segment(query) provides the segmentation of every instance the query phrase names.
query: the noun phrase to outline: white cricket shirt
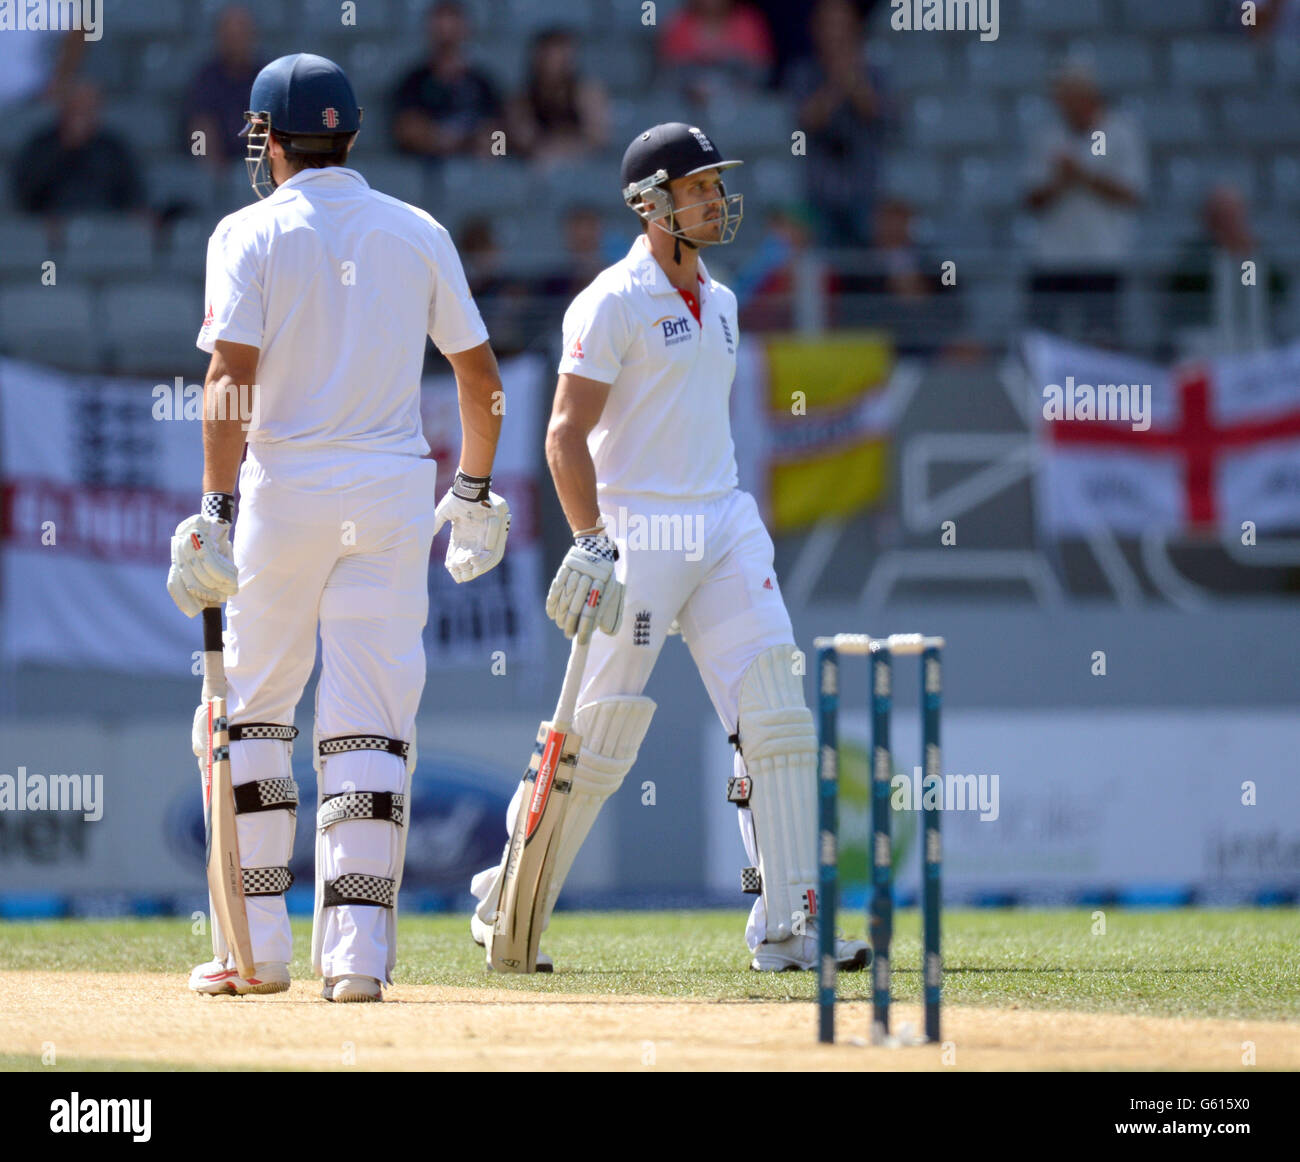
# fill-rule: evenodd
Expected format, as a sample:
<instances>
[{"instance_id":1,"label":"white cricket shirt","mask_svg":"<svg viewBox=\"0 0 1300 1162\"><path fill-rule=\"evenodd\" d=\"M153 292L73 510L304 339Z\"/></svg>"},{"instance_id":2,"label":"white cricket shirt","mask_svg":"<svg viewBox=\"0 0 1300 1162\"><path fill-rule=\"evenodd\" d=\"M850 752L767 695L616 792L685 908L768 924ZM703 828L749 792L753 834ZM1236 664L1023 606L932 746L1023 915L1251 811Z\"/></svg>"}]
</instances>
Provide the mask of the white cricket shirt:
<instances>
[{"instance_id":1,"label":"white cricket shirt","mask_svg":"<svg viewBox=\"0 0 1300 1162\"><path fill-rule=\"evenodd\" d=\"M735 372L738 332L735 294L712 279L700 261L699 322L652 255L642 234L623 260L601 272L571 303L563 322L563 351L558 371L611 384L608 402L588 439L600 495L635 494L697 499L720 495L737 487L737 471L729 417L729 398Z\"/></svg>"},{"instance_id":2,"label":"white cricket shirt","mask_svg":"<svg viewBox=\"0 0 1300 1162\"><path fill-rule=\"evenodd\" d=\"M359 172L338 166L300 171L264 199L222 219L208 245L205 318L196 345L210 354L217 339L259 347L258 383L248 437L251 444L293 443L295 447L322 446L423 456L430 451L421 431L419 391L427 332L442 353L453 354L482 344L488 336L467 284L460 259L446 229L422 210L371 189Z\"/></svg>"}]
</instances>

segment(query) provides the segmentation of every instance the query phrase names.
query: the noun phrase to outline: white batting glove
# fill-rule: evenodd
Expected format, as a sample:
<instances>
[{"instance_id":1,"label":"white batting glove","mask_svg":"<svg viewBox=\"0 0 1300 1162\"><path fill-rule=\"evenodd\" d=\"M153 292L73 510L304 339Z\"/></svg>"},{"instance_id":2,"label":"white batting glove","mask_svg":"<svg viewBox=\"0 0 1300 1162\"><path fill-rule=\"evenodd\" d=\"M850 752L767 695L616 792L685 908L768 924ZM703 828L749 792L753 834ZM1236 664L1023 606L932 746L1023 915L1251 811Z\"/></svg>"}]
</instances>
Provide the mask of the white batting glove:
<instances>
[{"instance_id":1,"label":"white batting glove","mask_svg":"<svg viewBox=\"0 0 1300 1162\"><path fill-rule=\"evenodd\" d=\"M624 598L624 586L614 578L618 549L604 532L576 536L574 545L567 553L550 587L546 605L547 616L557 623L569 639L573 638L588 607L594 608L597 628L610 635L616 634L621 624Z\"/></svg>"},{"instance_id":2,"label":"white batting glove","mask_svg":"<svg viewBox=\"0 0 1300 1162\"><path fill-rule=\"evenodd\" d=\"M510 524L510 511L506 500L490 491L490 478L471 477L458 471L451 488L436 507L435 537L448 520L452 526L445 562L446 570L459 585L487 573L500 562L503 556Z\"/></svg>"},{"instance_id":3,"label":"white batting glove","mask_svg":"<svg viewBox=\"0 0 1300 1162\"><path fill-rule=\"evenodd\" d=\"M237 571L230 544L231 520L218 518L219 510L228 518L231 507L224 502L234 500L224 494L208 493L203 498L203 512L186 519L178 525L171 541L171 562L167 583L168 592L180 610L188 617L194 617L206 607L220 605L238 591Z\"/></svg>"}]
</instances>

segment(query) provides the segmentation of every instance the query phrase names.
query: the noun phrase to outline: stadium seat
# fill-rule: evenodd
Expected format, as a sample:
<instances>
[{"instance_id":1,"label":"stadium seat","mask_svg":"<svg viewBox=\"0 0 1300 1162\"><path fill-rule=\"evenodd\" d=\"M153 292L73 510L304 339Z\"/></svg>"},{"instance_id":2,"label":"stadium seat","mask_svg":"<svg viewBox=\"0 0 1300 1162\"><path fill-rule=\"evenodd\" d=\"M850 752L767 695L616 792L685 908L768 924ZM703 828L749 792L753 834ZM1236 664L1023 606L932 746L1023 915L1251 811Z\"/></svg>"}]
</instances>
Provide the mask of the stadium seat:
<instances>
[{"instance_id":1,"label":"stadium seat","mask_svg":"<svg viewBox=\"0 0 1300 1162\"><path fill-rule=\"evenodd\" d=\"M147 169L146 190L151 207L158 211L170 211L173 215L179 213L202 214L210 212L216 204L220 178L205 159L183 156L152 161Z\"/></svg>"},{"instance_id":2,"label":"stadium seat","mask_svg":"<svg viewBox=\"0 0 1300 1162\"><path fill-rule=\"evenodd\" d=\"M32 102L25 104L17 104L6 107L0 121L0 156L7 156L17 153L36 132L54 126L54 113L50 107ZM1 176L6 183L11 182L11 176L7 173Z\"/></svg>"},{"instance_id":3,"label":"stadium seat","mask_svg":"<svg viewBox=\"0 0 1300 1162\"><path fill-rule=\"evenodd\" d=\"M1275 205L1292 207L1300 206L1300 157L1285 155L1274 158L1271 167L1270 180L1272 200Z\"/></svg>"},{"instance_id":4,"label":"stadium seat","mask_svg":"<svg viewBox=\"0 0 1300 1162\"><path fill-rule=\"evenodd\" d=\"M923 209L934 209L951 196L951 190L943 178L944 168L939 158L904 150L886 155L881 173L880 188L889 195L900 197Z\"/></svg>"},{"instance_id":5,"label":"stadium seat","mask_svg":"<svg viewBox=\"0 0 1300 1162\"><path fill-rule=\"evenodd\" d=\"M169 102L159 101L155 95L112 98L105 102L102 119L104 126L119 135L138 151L155 151L170 155L188 145L180 119L177 106Z\"/></svg>"},{"instance_id":6,"label":"stadium seat","mask_svg":"<svg viewBox=\"0 0 1300 1162\"><path fill-rule=\"evenodd\" d=\"M147 43L135 57L135 68L132 78L132 87L136 92L149 95L155 100L180 99L189 88L198 70L203 63L209 46L198 46L160 40ZM180 117L179 109L173 109L173 116Z\"/></svg>"},{"instance_id":7,"label":"stadium seat","mask_svg":"<svg viewBox=\"0 0 1300 1162\"><path fill-rule=\"evenodd\" d=\"M745 193L746 213L760 213L771 208L801 202L805 195L803 172L799 159L792 158L784 159L761 159L743 169L733 178L728 179L728 189Z\"/></svg>"},{"instance_id":8,"label":"stadium seat","mask_svg":"<svg viewBox=\"0 0 1300 1162\"><path fill-rule=\"evenodd\" d=\"M1123 108L1132 114L1134 120L1145 136L1149 145L1156 148L1202 147L1211 144L1210 124L1203 105L1193 94L1161 94L1148 100L1137 98L1123 101Z\"/></svg>"},{"instance_id":9,"label":"stadium seat","mask_svg":"<svg viewBox=\"0 0 1300 1162\"><path fill-rule=\"evenodd\" d=\"M1068 4L1060 0L1019 0L1020 20L1022 26L1028 30L1047 33L1068 33L1092 31L1103 28L1106 23L1100 0L1069 0Z\"/></svg>"},{"instance_id":10,"label":"stadium seat","mask_svg":"<svg viewBox=\"0 0 1300 1162\"><path fill-rule=\"evenodd\" d=\"M1006 210L1019 203L1022 195L1021 164L1013 160L997 161L982 157L968 157L961 161L959 167L961 205L968 210Z\"/></svg>"},{"instance_id":11,"label":"stadium seat","mask_svg":"<svg viewBox=\"0 0 1300 1162\"><path fill-rule=\"evenodd\" d=\"M652 39L642 34L628 37L584 41L580 58L582 72L601 81L612 94L643 95L652 77L654 62Z\"/></svg>"},{"instance_id":12,"label":"stadium seat","mask_svg":"<svg viewBox=\"0 0 1300 1162\"><path fill-rule=\"evenodd\" d=\"M1171 47L1171 79L1177 85L1200 89L1251 88L1258 86L1264 76L1264 55L1253 46L1243 41L1217 37L1178 40Z\"/></svg>"},{"instance_id":13,"label":"stadium seat","mask_svg":"<svg viewBox=\"0 0 1300 1162\"><path fill-rule=\"evenodd\" d=\"M344 25L342 19L343 7L339 0L299 0L299 8L293 26L299 37L380 36L398 26L401 14L390 9L390 0L359 0L355 6L355 25Z\"/></svg>"},{"instance_id":14,"label":"stadium seat","mask_svg":"<svg viewBox=\"0 0 1300 1162\"><path fill-rule=\"evenodd\" d=\"M1040 132L1057 121L1058 117L1054 103L1044 93L1026 93L1015 98L1013 104L1013 119L1016 132L1021 141L1033 141Z\"/></svg>"},{"instance_id":15,"label":"stadium seat","mask_svg":"<svg viewBox=\"0 0 1300 1162\"><path fill-rule=\"evenodd\" d=\"M1032 90L1041 88L1046 82L1048 67L1048 55L1043 43L1025 38L1000 38L997 42L984 43L973 37L966 46L968 69L972 84L980 90L991 89Z\"/></svg>"},{"instance_id":16,"label":"stadium seat","mask_svg":"<svg viewBox=\"0 0 1300 1162\"><path fill-rule=\"evenodd\" d=\"M86 215L67 220L64 243L59 264L74 272L78 277L115 276L149 270L152 263L152 236L149 224L134 217L115 215Z\"/></svg>"},{"instance_id":17,"label":"stadium seat","mask_svg":"<svg viewBox=\"0 0 1300 1162\"><path fill-rule=\"evenodd\" d=\"M594 159L573 162L550 169L544 176L534 174L533 180L544 187L547 204L556 207L565 205L586 204L598 207L605 211L617 208L621 203L619 188L619 169L617 161L612 158L608 160Z\"/></svg>"},{"instance_id":18,"label":"stadium seat","mask_svg":"<svg viewBox=\"0 0 1300 1162\"><path fill-rule=\"evenodd\" d=\"M1225 140L1242 142L1273 150L1280 146L1300 144L1300 103L1288 100L1279 100L1276 94L1270 97L1229 96L1224 99L1222 110L1223 123L1227 132Z\"/></svg>"},{"instance_id":19,"label":"stadium seat","mask_svg":"<svg viewBox=\"0 0 1300 1162\"><path fill-rule=\"evenodd\" d=\"M388 157L370 160L358 156L356 168L361 172L373 189L427 210L425 203L427 198L424 163L411 159Z\"/></svg>"},{"instance_id":20,"label":"stadium seat","mask_svg":"<svg viewBox=\"0 0 1300 1162\"><path fill-rule=\"evenodd\" d=\"M201 217L184 217L173 222L167 232L167 245L161 259L162 268L189 279L201 279L205 277L207 245L217 221L215 215Z\"/></svg>"},{"instance_id":21,"label":"stadium seat","mask_svg":"<svg viewBox=\"0 0 1300 1162\"><path fill-rule=\"evenodd\" d=\"M411 45L410 40L373 39L368 37L346 47L337 59L348 75L359 103L365 111L363 119L363 137L372 141L382 136L386 144L388 128L386 123L388 98L405 66Z\"/></svg>"},{"instance_id":22,"label":"stadium seat","mask_svg":"<svg viewBox=\"0 0 1300 1162\"><path fill-rule=\"evenodd\" d=\"M146 35L152 37L182 34L186 25L184 6L178 4L142 3L138 0L102 0L102 21L104 30L111 30L110 35L119 36L123 34Z\"/></svg>"},{"instance_id":23,"label":"stadium seat","mask_svg":"<svg viewBox=\"0 0 1300 1162\"><path fill-rule=\"evenodd\" d=\"M1218 184L1232 185L1241 190L1248 200L1254 201L1255 187L1255 176L1253 163L1249 159L1235 156L1195 157L1179 156L1169 160L1166 172L1165 193L1170 202L1186 207L1195 207L1209 189Z\"/></svg>"},{"instance_id":24,"label":"stadium seat","mask_svg":"<svg viewBox=\"0 0 1300 1162\"><path fill-rule=\"evenodd\" d=\"M890 90L899 93L908 93L945 90L951 92L952 86L961 79L959 58L950 53L944 39L931 36L912 37L896 34L887 39L878 39L871 42L869 50L871 61L879 67Z\"/></svg>"},{"instance_id":25,"label":"stadium seat","mask_svg":"<svg viewBox=\"0 0 1300 1162\"><path fill-rule=\"evenodd\" d=\"M6 216L0 219L0 274L11 281L22 279L32 286L40 276L42 262L58 258L47 238L43 220L36 217Z\"/></svg>"},{"instance_id":26,"label":"stadium seat","mask_svg":"<svg viewBox=\"0 0 1300 1162\"><path fill-rule=\"evenodd\" d=\"M1086 54L1091 58L1096 77L1103 90L1116 95L1126 95L1134 91L1150 87L1156 80L1156 72L1151 49L1142 38L1133 37L1120 39L1114 38L1073 46L1073 51Z\"/></svg>"},{"instance_id":27,"label":"stadium seat","mask_svg":"<svg viewBox=\"0 0 1300 1162\"><path fill-rule=\"evenodd\" d=\"M1183 32L1190 30L1208 30L1212 25L1217 0L1181 0L1177 3L1153 3L1149 0L1121 0L1122 19L1124 26L1142 31Z\"/></svg>"},{"instance_id":28,"label":"stadium seat","mask_svg":"<svg viewBox=\"0 0 1300 1162\"><path fill-rule=\"evenodd\" d=\"M737 156L743 159L765 154L775 157L791 157L791 134L798 127L791 110L783 97L750 97L737 103L724 105L720 101L708 111L707 122L710 132L716 136L722 149L730 156Z\"/></svg>"},{"instance_id":29,"label":"stadium seat","mask_svg":"<svg viewBox=\"0 0 1300 1162\"><path fill-rule=\"evenodd\" d=\"M297 27L299 10L296 0L255 0L252 6L260 32L283 32ZM220 12L230 4L232 0L197 0L205 30L210 30ZM341 4L335 4L336 16L341 8ZM365 7L359 3L358 8Z\"/></svg>"},{"instance_id":30,"label":"stadium seat","mask_svg":"<svg viewBox=\"0 0 1300 1162\"><path fill-rule=\"evenodd\" d=\"M489 159L451 159L441 165L441 193L427 209L438 219L444 214L450 216L471 207L484 214L518 211L542 195L535 174L521 162L508 158Z\"/></svg>"},{"instance_id":31,"label":"stadium seat","mask_svg":"<svg viewBox=\"0 0 1300 1162\"><path fill-rule=\"evenodd\" d=\"M94 297L86 286L62 280L57 286L8 288L0 292L0 350L13 357L82 371L99 370L103 362L99 328L95 324Z\"/></svg>"},{"instance_id":32,"label":"stadium seat","mask_svg":"<svg viewBox=\"0 0 1300 1162\"><path fill-rule=\"evenodd\" d=\"M974 149L999 145L1004 131L1004 123L993 100L980 94L972 93L957 101L936 96L916 97L912 112L912 123L916 145L925 148Z\"/></svg>"},{"instance_id":33,"label":"stadium seat","mask_svg":"<svg viewBox=\"0 0 1300 1162\"><path fill-rule=\"evenodd\" d=\"M566 26L579 30L589 28L593 23L594 17L592 0L563 0L563 4L557 4L555 0L503 0L498 20L506 23L518 34L529 37L541 29L556 26Z\"/></svg>"},{"instance_id":34,"label":"stadium seat","mask_svg":"<svg viewBox=\"0 0 1300 1162\"><path fill-rule=\"evenodd\" d=\"M1279 89L1295 89L1300 87L1300 38L1283 36L1273 37L1269 50L1272 63L1270 73L1273 85Z\"/></svg>"},{"instance_id":35,"label":"stadium seat","mask_svg":"<svg viewBox=\"0 0 1300 1162\"><path fill-rule=\"evenodd\" d=\"M125 374L183 374L206 361L206 356L194 346L202 320L202 293L196 282L179 283L176 279L122 285L108 285L101 290L100 311L114 371Z\"/></svg>"}]
</instances>

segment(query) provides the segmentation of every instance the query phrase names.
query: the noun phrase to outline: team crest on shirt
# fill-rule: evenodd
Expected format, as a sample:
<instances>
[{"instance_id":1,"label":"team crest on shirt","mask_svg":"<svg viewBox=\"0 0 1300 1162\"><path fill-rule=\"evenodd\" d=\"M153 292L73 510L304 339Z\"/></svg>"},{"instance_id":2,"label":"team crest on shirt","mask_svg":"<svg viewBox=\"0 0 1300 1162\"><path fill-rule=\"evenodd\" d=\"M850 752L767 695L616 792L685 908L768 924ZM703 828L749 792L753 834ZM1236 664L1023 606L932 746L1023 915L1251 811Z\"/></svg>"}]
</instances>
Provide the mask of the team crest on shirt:
<instances>
[{"instance_id":1,"label":"team crest on shirt","mask_svg":"<svg viewBox=\"0 0 1300 1162\"><path fill-rule=\"evenodd\" d=\"M652 326L660 327L665 348L689 340L691 336L690 321L684 316L665 315L655 321Z\"/></svg>"}]
</instances>

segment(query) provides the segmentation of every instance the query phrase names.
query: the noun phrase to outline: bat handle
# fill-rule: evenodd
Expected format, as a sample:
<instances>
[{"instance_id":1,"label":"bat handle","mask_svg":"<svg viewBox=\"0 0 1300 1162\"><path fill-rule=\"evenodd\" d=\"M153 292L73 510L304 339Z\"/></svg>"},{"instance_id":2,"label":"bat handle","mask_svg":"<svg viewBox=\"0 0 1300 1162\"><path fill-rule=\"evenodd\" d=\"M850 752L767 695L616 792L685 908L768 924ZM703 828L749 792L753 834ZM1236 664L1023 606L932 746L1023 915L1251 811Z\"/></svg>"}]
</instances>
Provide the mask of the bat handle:
<instances>
[{"instance_id":1,"label":"bat handle","mask_svg":"<svg viewBox=\"0 0 1300 1162\"><path fill-rule=\"evenodd\" d=\"M590 626L586 633L580 632L574 637L562 687L553 718L554 729L566 731L572 726L578 696L581 686L591 639Z\"/></svg>"},{"instance_id":2,"label":"bat handle","mask_svg":"<svg viewBox=\"0 0 1300 1162\"><path fill-rule=\"evenodd\" d=\"M202 697L205 702L213 697L224 696L223 631L222 610L220 606L209 606L204 608L202 613L204 642L203 663L203 686Z\"/></svg>"}]
</instances>

